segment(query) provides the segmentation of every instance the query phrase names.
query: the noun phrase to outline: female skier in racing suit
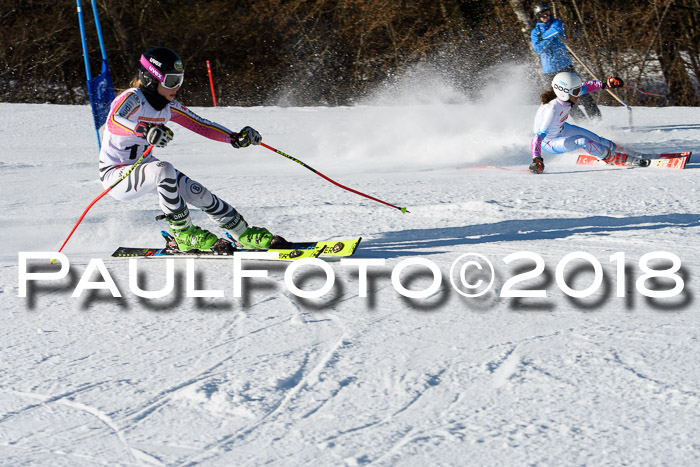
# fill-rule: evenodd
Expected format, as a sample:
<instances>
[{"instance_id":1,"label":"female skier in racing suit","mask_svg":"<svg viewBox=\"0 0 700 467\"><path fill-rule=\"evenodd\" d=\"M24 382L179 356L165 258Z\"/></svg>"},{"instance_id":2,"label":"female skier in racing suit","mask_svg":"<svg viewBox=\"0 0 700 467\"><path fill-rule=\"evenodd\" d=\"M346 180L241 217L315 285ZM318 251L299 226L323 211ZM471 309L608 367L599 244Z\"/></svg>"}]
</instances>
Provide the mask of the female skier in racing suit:
<instances>
[{"instance_id":1,"label":"female skier in racing suit","mask_svg":"<svg viewBox=\"0 0 700 467\"><path fill-rule=\"evenodd\" d=\"M563 72L556 75L552 82L552 88L541 95L542 104L536 114L534 125L534 135L531 142L532 162L529 167L530 171L536 174L544 172L544 163L541 152L543 150L552 154L561 154L579 149L583 149L588 153L604 161L613 154L616 147L615 143L610 140L601 137L590 131L566 122L572 107L581 95L606 88L616 88L624 85L623 81L616 77L610 77L605 82L597 80L583 82L575 73ZM649 161L633 156L631 165L648 165Z\"/></svg>"},{"instance_id":2,"label":"female skier in racing suit","mask_svg":"<svg viewBox=\"0 0 700 467\"><path fill-rule=\"evenodd\" d=\"M184 79L184 70L180 57L173 51L165 47L155 47L145 52L140 59L139 79L134 86L120 94L113 102L108 116L99 158L100 178L105 189L117 181L141 156L149 145L162 148L172 140L173 133L165 124L171 121L208 138L231 144L235 149L260 144L262 136L248 125L236 133L219 124L201 118L174 98ZM249 226L236 209L178 170L170 162L160 161L150 153L129 175L126 180L116 185L109 193L118 200L127 200L156 191L170 231L181 250L210 249L218 240L217 235L192 224L187 204L191 204L201 209L218 225L229 232L244 248L269 248L274 237L267 229Z\"/></svg>"}]
</instances>

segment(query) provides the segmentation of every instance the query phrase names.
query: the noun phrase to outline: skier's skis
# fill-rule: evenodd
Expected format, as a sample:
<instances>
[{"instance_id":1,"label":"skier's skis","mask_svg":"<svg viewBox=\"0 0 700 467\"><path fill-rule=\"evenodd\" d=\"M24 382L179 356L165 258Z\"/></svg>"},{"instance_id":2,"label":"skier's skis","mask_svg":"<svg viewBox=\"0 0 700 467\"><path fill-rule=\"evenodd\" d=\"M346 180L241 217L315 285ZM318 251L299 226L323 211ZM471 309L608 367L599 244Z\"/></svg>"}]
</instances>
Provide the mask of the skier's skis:
<instances>
[{"instance_id":1,"label":"skier's skis","mask_svg":"<svg viewBox=\"0 0 700 467\"><path fill-rule=\"evenodd\" d=\"M684 169L691 156L692 152L685 152L683 153L675 153L654 155L655 157L650 158L651 162L650 167L674 169Z\"/></svg>"},{"instance_id":2,"label":"skier's skis","mask_svg":"<svg viewBox=\"0 0 700 467\"><path fill-rule=\"evenodd\" d=\"M286 242L278 248L266 249L245 249L238 246L229 239L220 239L211 250L193 250L183 251L178 249L171 235L163 230L162 234L166 242L166 247L159 248L119 247L111 256L125 258L168 258L181 257L221 259L230 258L237 253L244 252L271 252L279 254L279 260L292 261L304 258L313 258L321 256L351 256L355 251L362 238L349 240L314 242Z\"/></svg>"},{"instance_id":3,"label":"skier's skis","mask_svg":"<svg viewBox=\"0 0 700 467\"><path fill-rule=\"evenodd\" d=\"M210 250L193 250L183 251L167 247L163 248L118 247L112 255L113 257L128 258L197 258L220 259L231 259L236 253L245 252L275 252L279 254L279 260L286 261L298 260L304 258L314 258L319 256L320 251L314 249L308 250L280 249L258 250L251 250L232 248L231 251L217 252Z\"/></svg>"},{"instance_id":4,"label":"skier's skis","mask_svg":"<svg viewBox=\"0 0 700 467\"><path fill-rule=\"evenodd\" d=\"M285 241L279 243L278 248L283 248L293 250L319 250L318 255L325 256L336 256L343 257L352 256L359 245L362 238L360 237L355 239L327 241L309 242L293 242ZM239 246L228 232L225 233L227 237L235 246Z\"/></svg>"},{"instance_id":5,"label":"skier's skis","mask_svg":"<svg viewBox=\"0 0 700 467\"><path fill-rule=\"evenodd\" d=\"M684 152L682 153L652 154L641 154L634 156L622 153L615 154L606 161L601 160L592 155L584 154L579 155L577 162L578 165L609 165L635 167L630 162L635 158L641 158L644 160L649 160L649 165L646 167L673 169L679 170L684 169L691 156L692 152Z\"/></svg>"},{"instance_id":6,"label":"skier's skis","mask_svg":"<svg viewBox=\"0 0 700 467\"><path fill-rule=\"evenodd\" d=\"M323 241L315 242L288 242L284 246L290 249L297 250L306 250L313 249L318 250L320 256L334 256L345 257L352 256L361 242L361 236L360 238L344 240Z\"/></svg>"},{"instance_id":7,"label":"skier's skis","mask_svg":"<svg viewBox=\"0 0 700 467\"><path fill-rule=\"evenodd\" d=\"M506 171L510 171L529 172L529 169L525 168L526 169L507 167L488 165L484 165L486 166L466 167L464 168L468 170L489 169L496 169Z\"/></svg>"}]
</instances>

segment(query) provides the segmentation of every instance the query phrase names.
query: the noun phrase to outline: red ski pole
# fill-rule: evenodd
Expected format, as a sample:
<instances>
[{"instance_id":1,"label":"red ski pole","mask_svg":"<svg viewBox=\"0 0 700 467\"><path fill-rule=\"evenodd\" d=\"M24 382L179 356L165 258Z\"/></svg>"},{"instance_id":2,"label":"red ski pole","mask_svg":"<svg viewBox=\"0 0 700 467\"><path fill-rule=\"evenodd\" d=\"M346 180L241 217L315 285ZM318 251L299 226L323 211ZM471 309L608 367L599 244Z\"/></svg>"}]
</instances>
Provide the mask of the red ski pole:
<instances>
[{"instance_id":1,"label":"red ski pole","mask_svg":"<svg viewBox=\"0 0 700 467\"><path fill-rule=\"evenodd\" d=\"M207 67L210 84L213 102L213 106L215 107L217 106L216 101L214 89L213 79L212 76L210 64L209 60L207 60Z\"/></svg>"},{"instance_id":2,"label":"red ski pole","mask_svg":"<svg viewBox=\"0 0 700 467\"><path fill-rule=\"evenodd\" d=\"M633 89L638 92L643 94L658 97L666 97L665 95L657 94L643 91L633 86L629 85L624 85L624 87L627 87Z\"/></svg>"},{"instance_id":3,"label":"red ski pole","mask_svg":"<svg viewBox=\"0 0 700 467\"><path fill-rule=\"evenodd\" d=\"M403 213L410 213L406 207L400 207L381 200L345 186L335 181L301 161L281 151L261 142L260 145L297 163L337 186L343 189L367 198L391 207L399 210Z\"/></svg>"},{"instance_id":4,"label":"red ski pole","mask_svg":"<svg viewBox=\"0 0 700 467\"><path fill-rule=\"evenodd\" d=\"M92 207L95 204L119 183L130 175L130 174L145 158L152 150L154 146L150 145L146 149L141 157L117 180L109 187L105 190L88 205L61 246L58 251L60 253L65 246L72 235L88 212ZM52 259L52 263L56 262Z\"/></svg>"}]
</instances>

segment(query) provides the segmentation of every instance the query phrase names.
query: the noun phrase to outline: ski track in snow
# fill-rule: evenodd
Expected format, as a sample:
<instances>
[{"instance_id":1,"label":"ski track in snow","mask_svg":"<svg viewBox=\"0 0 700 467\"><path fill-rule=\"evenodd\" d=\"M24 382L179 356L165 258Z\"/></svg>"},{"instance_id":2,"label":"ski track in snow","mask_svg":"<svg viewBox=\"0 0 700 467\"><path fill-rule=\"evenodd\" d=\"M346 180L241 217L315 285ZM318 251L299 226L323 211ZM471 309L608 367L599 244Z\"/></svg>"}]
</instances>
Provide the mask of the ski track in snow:
<instances>
[{"instance_id":1,"label":"ski track in snow","mask_svg":"<svg viewBox=\"0 0 700 467\"><path fill-rule=\"evenodd\" d=\"M603 107L603 122L584 126L640 151L694 151L686 171L576 167L575 155L545 156L547 171L539 177L520 170L527 166L533 106L515 105L509 115L492 115L487 105L364 106L349 108L211 108L194 110L207 118L235 127L244 122L260 130L267 143L300 159L346 186L410 209L408 215L342 190L294 163L260 147L236 151L176 127L173 143L157 153L237 207L250 222L298 240L364 237L356 257L385 260L385 266L369 270L366 297L360 295L357 268L329 261L336 278L332 291L318 299L300 299L284 287L285 264L252 261L245 266L269 271L266 279L246 279L244 297L234 299L232 265L227 261L196 261L198 288L224 291L224 298L188 298L184 293L186 266L176 261L175 294L160 300L140 299L129 290L128 262L108 256L118 246L160 246L154 195L123 203L105 197L90 211L66 247L72 272L60 282L31 284L28 298L18 298L18 252L55 250L89 202L101 192L91 117L88 107L0 104L0 122L6 130L0 159L5 205L0 229L8 247L0 270L0 464L101 465L579 465L692 465L700 463L699 314L697 310L700 240L700 110L691 108L634 108L636 128L620 126L627 118L626 109ZM682 259L683 295L670 299L648 299L636 289L642 255L657 251L672 252ZM604 282L591 297L571 299L556 285L557 264L566 254L587 251L601 263ZM495 288L480 298L466 299L451 287L447 274L459 255L478 252L496 264ZM401 297L391 284L392 269L404 259L430 259L443 273L442 287L425 300ZM526 251L542 256L546 268L538 277L518 283L516 289L546 289L547 297L514 299L498 296L508 279L533 269L533 261L503 262L509 254ZM123 297L114 299L107 290L85 291L79 299L70 296L92 258L101 258ZM140 287L154 291L165 284L163 262L139 261ZM573 262L567 266L567 284L580 291L592 283L592 268ZM405 287L427 289L433 277L409 266L400 276ZM303 288L318 289L326 276L302 270L294 277ZM624 253L624 297L616 297L619 270L610 257ZM69 140L53 122L57 118L74 126ZM211 228L204 216L193 210L196 223ZM31 263L41 273L53 270L49 265Z\"/></svg>"}]
</instances>

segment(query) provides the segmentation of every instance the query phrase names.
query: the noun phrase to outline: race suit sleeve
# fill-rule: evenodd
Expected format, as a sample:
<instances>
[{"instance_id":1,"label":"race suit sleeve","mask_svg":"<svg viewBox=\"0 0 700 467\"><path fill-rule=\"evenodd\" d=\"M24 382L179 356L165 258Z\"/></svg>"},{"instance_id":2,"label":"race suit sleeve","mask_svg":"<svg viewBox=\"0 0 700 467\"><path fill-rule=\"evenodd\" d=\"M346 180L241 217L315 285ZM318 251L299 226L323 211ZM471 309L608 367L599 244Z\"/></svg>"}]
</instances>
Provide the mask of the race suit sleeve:
<instances>
[{"instance_id":1,"label":"race suit sleeve","mask_svg":"<svg viewBox=\"0 0 700 467\"><path fill-rule=\"evenodd\" d=\"M581 95L586 94L597 91L603 88L603 81L599 80L591 80L589 81L585 81L582 85L582 91Z\"/></svg>"},{"instance_id":2,"label":"race suit sleeve","mask_svg":"<svg viewBox=\"0 0 700 467\"><path fill-rule=\"evenodd\" d=\"M141 101L137 94L133 92L125 92L116 99L113 103L107 121L107 127L112 134L120 136L124 136L133 135L137 123L137 119L132 119L135 114L137 114L141 106Z\"/></svg>"},{"instance_id":3,"label":"race suit sleeve","mask_svg":"<svg viewBox=\"0 0 700 467\"><path fill-rule=\"evenodd\" d=\"M531 148L532 156L533 158L537 157L541 157L541 144L543 140L546 135L540 134L535 134L532 139L531 142Z\"/></svg>"},{"instance_id":4,"label":"race suit sleeve","mask_svg":"<svg viewBox=\"0 0 700 467\"><path fill-rule=\"evenodd\" d=\"M538 117L538 121L536 126L534 129L534 133L531 143L531 147L532 157L541 157L541 143L547 135L547 130L553 123L555 116L554 107L550 104L543 104L542 113Z\"/></svg>"},{"instance_id":5,"label":"race suit sleeve","mask_svg":"<svg viewBox=\"0 0 700 467\"><path fill-rule=\"evenodd\" d=\"M170 105L171 109L171 121L172 121L194 132L213 140L229 143L233 132L227 128L219 124L212 122L201 117L196 114L177 101L173 101Z\"/></svg>"}]
</instances>

